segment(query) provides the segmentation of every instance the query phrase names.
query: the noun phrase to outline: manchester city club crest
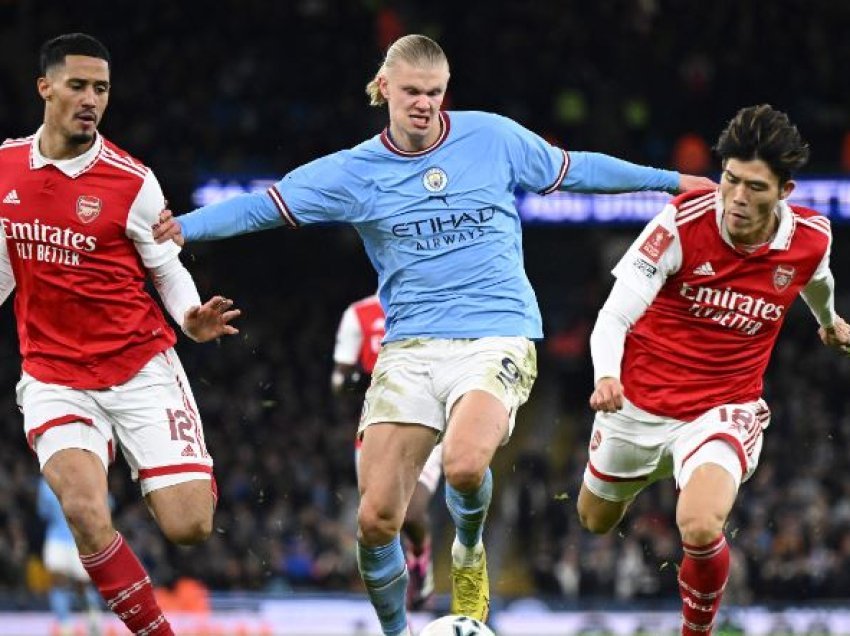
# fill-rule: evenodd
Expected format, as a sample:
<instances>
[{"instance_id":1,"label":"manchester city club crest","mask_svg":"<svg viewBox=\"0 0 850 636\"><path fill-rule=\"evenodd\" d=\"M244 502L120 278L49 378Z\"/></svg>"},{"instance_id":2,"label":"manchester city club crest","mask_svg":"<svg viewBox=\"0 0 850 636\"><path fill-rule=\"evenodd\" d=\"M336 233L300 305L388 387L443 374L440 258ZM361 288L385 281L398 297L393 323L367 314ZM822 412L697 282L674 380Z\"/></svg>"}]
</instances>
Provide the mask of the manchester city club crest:
<instances>
[{"instance_id":1,"label":"manchester city club crest","mask_svg":"<svg viewBox=\"0 0 850 636\"><path fill-rule=\"evenodd\" d=\"M794 278L795 272L795 267L788 265L777 265L773 274L773 283L776 291L781 292L788 288Z\"/></svg>"},{"instance_id":2,"label":"manchester city club crest","mask_svg":"<svg viewBox=\"0 0 850 636\"><path fill-rule=\"evenodd\" d=\"M423 186L430 192L435 193L443 191L447 187L448 178L444 170L438 167L431 167L423 174Z\"/></svg>"}]
</instances>

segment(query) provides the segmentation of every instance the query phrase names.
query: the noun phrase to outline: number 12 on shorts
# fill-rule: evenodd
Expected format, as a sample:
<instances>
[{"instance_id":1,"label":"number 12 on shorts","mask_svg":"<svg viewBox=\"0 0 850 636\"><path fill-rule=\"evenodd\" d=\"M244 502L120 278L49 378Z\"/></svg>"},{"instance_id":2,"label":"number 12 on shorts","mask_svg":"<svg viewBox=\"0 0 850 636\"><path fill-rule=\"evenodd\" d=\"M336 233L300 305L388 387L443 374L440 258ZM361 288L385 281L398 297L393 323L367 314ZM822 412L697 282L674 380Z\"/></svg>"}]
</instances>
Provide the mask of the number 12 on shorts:
<instances>
[{"instance_id":1,"label":"number 12 on shorts","mask_svg":"<svg viewBox=\"0 0 850 636\"><path fill-rule=\"evenodd\" d=\"M166 409L169 422L171 439L175 441L179 441L191 443L195 443L196 440L191 431L194 427L194 422L191 416L182 410Z\"/></svg>"}]
</instances>

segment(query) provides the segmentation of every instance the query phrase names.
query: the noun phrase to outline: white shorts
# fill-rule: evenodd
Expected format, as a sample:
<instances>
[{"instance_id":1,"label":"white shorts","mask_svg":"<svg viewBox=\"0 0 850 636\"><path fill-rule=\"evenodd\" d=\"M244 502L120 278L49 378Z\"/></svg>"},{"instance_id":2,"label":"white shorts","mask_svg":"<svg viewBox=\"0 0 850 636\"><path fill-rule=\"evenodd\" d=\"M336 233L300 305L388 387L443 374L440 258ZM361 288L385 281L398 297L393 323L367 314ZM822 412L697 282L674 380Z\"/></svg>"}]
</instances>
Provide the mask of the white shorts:
<instances>
[{"instance_id":1,"label":"white shorts","mask_svg":"<svg viewBox=\"0 0 850 636\"><path fill-rule=\"evenodd\" d=\"M763 430L769 425L770 413L766 403L761 399L755 402L717 406L690 422L650 414L624 399L624 408L615 413L596 413L589 448L589 459L584 475L584 483L592 493L603 499L616 502L629 500L654 481L673 476L679 489L685 485L696 466L707 463L717 463L728 470L738 486L752 475L757 466L763 440Z\"/></svg>"},{"instance_id":2,"label":"white shorts","mask_svg":"<svg viewBox=\"0 0 850 636\"><path fill-rule=\"evenodd\" d=\"M418 481L433 495L436 490L442 475L442 464L443 448L442 444L437 444L430 453L424 465L419 477ZM360 443L355 445L355 468L359 477Z\"/></svg>"},{"instance_id":3,"label":"white shorts","mask_svg":"<svg viewBox=\"0 0 850 636\"><path fill-rule=\"evenodd\" d=\"M77 581L88 582L90 577L81 563L76 545L72 542L48 540L44 542L43 553L43 558L44 564L47 570L52 573L58 573Z\"/></svg>"},{"instance_id":4,"label":"white shorts","mask_svg":"<svg viewBox=\"0 0 850 636\"><path fill-rule=\"evenodd\" d=\"M507 442L513 429L517 409L527 400L537 372L535 343L523 337L487 337L476 339L435 339L415 338L386 344L381 349L364 402L358 433L370 425L383 422L420 424L436 429L441 437L454 404L464 395L473 390L487 391L501 401L509 415L509 429L503 443Z\"/></svg>"},{"instance_id":5,"label":"white shorts","mask_svg":"<svg viewBox=\"0 0 850 636\"><path fill-rule=\"evenodd\" d=\"M201 419L188 381L178 358L172 348L155 356L132 378L124 384L100 390L85 390L41 382L24 372L16 388L17 402L24 415L24 428L28 443L37 455L42 469L51 456L62 449L77 448L88 450L98 456L106 469L114 459L116 438L131 469L133 479L140 481L143 494L172 485L198 479L211 479L213 462L206 448Z\"/></svg>"}]
</instances>

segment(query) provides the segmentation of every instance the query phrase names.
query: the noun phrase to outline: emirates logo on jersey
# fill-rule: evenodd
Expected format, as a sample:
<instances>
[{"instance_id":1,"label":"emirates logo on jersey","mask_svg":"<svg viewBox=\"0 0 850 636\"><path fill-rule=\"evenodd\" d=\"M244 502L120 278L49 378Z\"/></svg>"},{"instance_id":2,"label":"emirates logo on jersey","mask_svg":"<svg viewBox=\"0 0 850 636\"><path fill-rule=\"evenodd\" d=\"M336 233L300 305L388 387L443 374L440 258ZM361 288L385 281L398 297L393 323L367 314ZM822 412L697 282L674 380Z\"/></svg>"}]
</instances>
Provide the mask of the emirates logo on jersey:
<instances>
[{"instance_id":1,"label":"emirates logo on jersey","mask_svg":"<svg viewBox=\"0 0 850 636\"><path fill-rule=\"evenodd\" d=\"M786 290L793 280L796 271L793 266L785 265L777 265L773 274L773 285L777 292L782 292Z\"/></svg>"},{"instance_id":2,"label":"emirates logo on jersey","mask_svg":"<svg viewBox=\"0 0 850 636\"><path fill-rule=\"evenodd\" d=\"M102 207L102 203L99 197L84 195L78 198L77 203L77 216L83 223L88 224L94 221L100 214Z\"/></svg>"}]
</instances>

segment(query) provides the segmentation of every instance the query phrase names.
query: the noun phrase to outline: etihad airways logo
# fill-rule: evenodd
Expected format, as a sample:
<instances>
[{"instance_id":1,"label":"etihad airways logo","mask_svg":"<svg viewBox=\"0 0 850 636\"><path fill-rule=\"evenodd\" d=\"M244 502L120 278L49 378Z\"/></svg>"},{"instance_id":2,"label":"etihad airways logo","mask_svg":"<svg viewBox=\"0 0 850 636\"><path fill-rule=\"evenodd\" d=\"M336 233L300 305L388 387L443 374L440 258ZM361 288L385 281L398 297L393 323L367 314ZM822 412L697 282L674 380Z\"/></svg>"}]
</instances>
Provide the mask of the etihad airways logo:
<instances>
[{"instance_id":1,"label":"etihad airways logo","mask_svg":"<svg viewBox=\"0 0 850 636\"><path fill-rule=\"evenodd\" d=\"M693 286L683 282L679 294L692 303L688 311L696 317L710 319L725 327L741 331L752 336L763 328L764 321L776 322L782 319L785 307L768 301L764 298L735 291L728 287L717 289L707 286Z\"/></svg>"},{"instance_id":2,"label":"etihad airways logo","mask_svg":"<svg viewBox=\"0 0 850 636\"><path fill-rule=\"evenodd\" d=\"M393 235L400 238L416 238L416 250L431 250L476 239L484 235L483 227L495 217L496 207L487 207L474 210L433 216L415 221L393 224L392 229Z\"/></svg>"}]
</instances>

